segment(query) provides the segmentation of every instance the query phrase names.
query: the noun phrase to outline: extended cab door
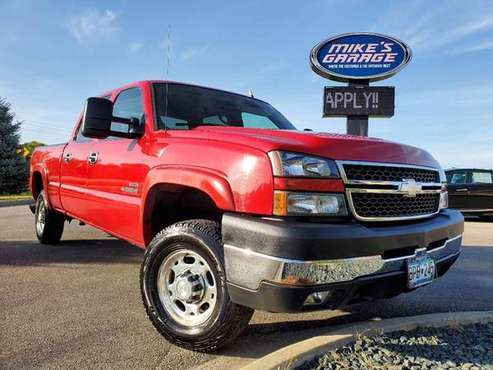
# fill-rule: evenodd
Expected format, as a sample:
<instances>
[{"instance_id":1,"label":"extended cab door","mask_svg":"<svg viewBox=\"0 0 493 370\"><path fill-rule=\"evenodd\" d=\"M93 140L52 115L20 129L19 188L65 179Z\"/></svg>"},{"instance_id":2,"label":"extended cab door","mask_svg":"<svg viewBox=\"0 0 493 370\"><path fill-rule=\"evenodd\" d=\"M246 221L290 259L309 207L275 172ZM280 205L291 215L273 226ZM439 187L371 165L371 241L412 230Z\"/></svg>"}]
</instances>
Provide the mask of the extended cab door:
<instances>
[{"instance_id":1,"label":"extended cab door","mask_svg":"<svg viewBox=\"0 0 493 370\"><path fill-rule=\"evenodd\" d=\"M470 208L470 204L469 197L470 195L469 190L470 174L469 170L463 169L458 170L453 170L447 171L447 177L449 197L449 204L450 208L465 210Z\"/></svg>"},{"instance_id":2,"label":"extended cab door","mask_svg":"<svg viewBox=\"0 0 493 370\"><path fill-rule=\"evenodd\" d=\"M109 137L105 139L96 139L91 150L91 160L88 164L87 205L88 221L97 226L125 239L138 242L141 237L141 228L140 211L143 182L149 169L145 162L146 156L143 147L145 138L135 139ZM114 101L113 116L128 118L136 118L143 119L144 113L142 92L140 87L133 87L120 92ZM129 128L118 123L112 123L111 130L116 131L120 130L125 131Z\"/></svg>"},{"instance_id":3,"label":"extended cab door","mask_svg":"<svg viewBox=\"0 0 493 370\"><path fill-rule=\"evenodd\" d=\"M477 210L493 210L493 172L489 170L471 170L471 182L468 186L469 190L469 203L471 208Z\"/></svg>"},{"instance_id":4,"label":"extended cab door","mask_svg":"<svg viewBox=\"0 0 493 370\"><path fill-rule=\"evenodd\" d=\"M88 154L91 150L93 143L92 139L86 138L81 135L81 123L79 120L77 136L71 139L65 148L61 159L60 198L63 209L73 216L77 218L85 219L86 215L86 196L87 176L88 162L87 158Z\"/></svg>"}]
</instances>

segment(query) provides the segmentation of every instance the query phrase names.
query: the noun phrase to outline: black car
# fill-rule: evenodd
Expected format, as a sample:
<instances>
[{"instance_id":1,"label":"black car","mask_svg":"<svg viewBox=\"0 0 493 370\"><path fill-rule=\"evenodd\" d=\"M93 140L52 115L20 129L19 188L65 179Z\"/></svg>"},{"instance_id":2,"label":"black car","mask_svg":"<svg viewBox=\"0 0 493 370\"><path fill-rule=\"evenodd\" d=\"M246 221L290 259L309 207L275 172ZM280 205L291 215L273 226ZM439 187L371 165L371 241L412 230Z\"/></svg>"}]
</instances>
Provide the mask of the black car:
<instances>
[{"instance_id":1,"label":"black car","mask_svg":"<svg viewBox=\"0 0 493 370\"><path fill-rule=\"evenodd\" d=\"M459 210L467 216L479 216L482 218L493 220L493 170L489 169L454 169L446 170L446 175L448 184L449 198L449 207L454 208Z\"/></svg>"}]
</instances>

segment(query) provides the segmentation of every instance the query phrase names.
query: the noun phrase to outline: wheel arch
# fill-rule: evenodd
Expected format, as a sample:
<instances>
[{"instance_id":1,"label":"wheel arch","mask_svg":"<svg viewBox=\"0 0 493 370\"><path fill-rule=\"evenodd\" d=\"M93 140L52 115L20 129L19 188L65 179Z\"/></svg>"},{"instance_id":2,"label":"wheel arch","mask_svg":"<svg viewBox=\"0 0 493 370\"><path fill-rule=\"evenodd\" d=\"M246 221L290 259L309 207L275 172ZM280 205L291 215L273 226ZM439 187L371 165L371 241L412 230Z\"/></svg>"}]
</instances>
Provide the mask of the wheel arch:
<instances>
[{"instance_id":1,"label":"wheel arch","mask_svg":"<svg viewBox=\"0 0 493 370\"><path fill-rule=\"evenodd\" d=\"M186 217L220 219L223 212L236 210L231 189L224 175L218 172L207 169L195 167L171 166L153 168L149 173L143 187L141 211L141 221L144 244L147 246L159 229L172 223L184 220ZM173 212L161 212L163 208L173 209Z\"/></svg>"},{"instance_id":2,"label":"wheel arch","mask_svg":"<svg viewBox=\"0 0 493 370\"><path fill-rule=\"evenodd\" d=\"M32 173L30 181L31 181L31 189L32 195L34 199L38 199L37 198L42 190L45 189L43 177L41 172L37 170Z\"/></svg>"}]
</instances>

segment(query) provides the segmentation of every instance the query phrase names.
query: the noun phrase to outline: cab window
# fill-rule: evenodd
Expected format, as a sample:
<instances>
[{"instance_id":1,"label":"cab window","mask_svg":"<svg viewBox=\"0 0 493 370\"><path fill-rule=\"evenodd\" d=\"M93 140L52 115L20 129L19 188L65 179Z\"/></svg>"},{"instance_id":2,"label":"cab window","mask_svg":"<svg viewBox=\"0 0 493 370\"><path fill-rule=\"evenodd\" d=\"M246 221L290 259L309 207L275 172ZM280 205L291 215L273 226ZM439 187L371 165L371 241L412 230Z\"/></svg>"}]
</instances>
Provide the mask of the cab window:
<instances>
[{"instance_id":1,"label":"cab window","mask_svg":"<svg viewBox=\"0 0 493 370\"><path fill-rule=\"evenodd\" d=\"M449 184L465 184L467 181L467 171L463 170L465 171L454 171L447 173L447 180Z\"/></svg>"},{"instance_id":2,"label":"cab window","mask_svg":"<svg viewBox=\"0 0 493 370\"><path fill-rule=\"evenodd\" d=\"M493 183L492 172L486 171L473 171L472 174L472 183L488 184L492 184Z\"/></svg>"},{"instance_id":3,"label":"cab window","mask_svg":"<svg viewBox=\"0 0 493 370\"><path fill-rule=\"evenodd\" d=\"M135 118L142 119L144 115L142 94L140 88L131 88L121 92L114 103L113 110L113 116L117 117L126 118ZM128 132L128 125L116 122L112 122L111 127L111 131L124 132Z\"/></svg>"}]
</instances>

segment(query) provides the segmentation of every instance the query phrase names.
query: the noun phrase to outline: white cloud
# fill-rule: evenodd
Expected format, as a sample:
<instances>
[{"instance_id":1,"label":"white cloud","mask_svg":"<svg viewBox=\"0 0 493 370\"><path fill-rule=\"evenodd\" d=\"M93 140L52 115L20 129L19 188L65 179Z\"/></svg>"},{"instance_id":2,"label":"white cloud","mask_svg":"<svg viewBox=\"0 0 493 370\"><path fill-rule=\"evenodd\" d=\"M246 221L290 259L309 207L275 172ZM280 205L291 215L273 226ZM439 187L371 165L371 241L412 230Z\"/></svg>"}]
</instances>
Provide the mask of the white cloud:
<instances>
[{"instance_id":1,"label":"white cloud","mask_svg":"<svg viewBox=\"0 0 493 370\"><path fill-rule=\"evenodd\" d=\"M211 45L207 44L202 46L187 49L183 52L182 52L181 56L183 60L189 60L193 58L203 54L207 52L210 46Z\"/></svg>"},{"instance_id":2,"label":"white cloud","mask_svg":"<svg viewBox=\"0 0 493 370\"><path fill-rule=\"evenodd\" d=\"M132 42L129 46L128 52L129 51L131 53L135 53L141 50L143 46L143 43L141 42Z\"/></svg>"},{"instance_id":3,"label":"white cloud","mask_svg":"<svg viewBox=\"0 0 493 370\"><path fill-rule=\"evenodd\" d=\"M438 46L446 45L473 35L493 28L493 15L487 15L489 16L479 18L472 21L466 22L455 27L450 28L444 32L436 32L435 30L429 29L424 30L422 33L418 33L415 37L419 39L418 45L423 49L432 49ZM434 37L435 35L440 33L444 36L439 37Z\"/></svg>"},{"instance_id":4,"label":"white cloud","mask_svg":"<svg viewBox=\"0 0 493 370\"><path fill-rule=\"evenodd\" d=\"M430 9L428 0L408 2L404 5L400 2L390 7L371 25L370 29L380 32L398 35L411 46L414 51L421 53L436 51L442 47L446 53L449 46L455 49L461 49L455 44L465 42L469 44L467 49L463 52L468 52L484 50L491 47L483 47L473 48L470 41L472 37L487 36L485 33L493 29L493 2L477 2L465 9L462 2L449 2L448 11Z\"/></svg>"},{"instance_id":5,"label":"white cloud","mask_svg":"<svg viewBox=\"0 0 493 370\"><path fill-rule=\"evenodd\" d=\"M97 37L108 37L113 35L118 31L118 27L115 24L116 19L118 18L118 14L116 12L109 10L102 12L98 10L92 10L70 18L68 26L70 31L75 38L80 42L86 39L89 39Z\"/></svg>"},{"instance_id":6,"label":"white cloud","mask_svg":"<svg viewBox=\"0 0 493 370\"><path fill-rule=\"evenodd\" d=\"M454 51L452 51L452 54L463 54L481 51L492 49L493 49L493 41L486 41L473 46L467 47L461 48L463 49L458 49Z\"/></svg>"}]
</instances>

